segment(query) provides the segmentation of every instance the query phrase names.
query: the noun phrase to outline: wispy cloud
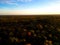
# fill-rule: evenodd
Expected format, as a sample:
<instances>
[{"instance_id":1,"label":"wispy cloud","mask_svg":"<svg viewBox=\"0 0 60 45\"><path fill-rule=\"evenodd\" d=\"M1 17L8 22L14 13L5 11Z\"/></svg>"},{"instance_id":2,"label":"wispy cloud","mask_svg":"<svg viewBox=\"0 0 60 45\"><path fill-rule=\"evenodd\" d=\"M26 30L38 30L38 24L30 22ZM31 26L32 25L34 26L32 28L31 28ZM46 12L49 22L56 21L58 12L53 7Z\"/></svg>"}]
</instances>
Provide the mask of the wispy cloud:
<instances>
[{"instance_id":1,"label":"wispy cloud","mask_svg":"<svg viewBox=\"0 0 60 45\"><path fill-rule=\"evenodd\" d=\"M5 6L5 4L12 5L18 7L19 7L23 4L19 4L18 2L23 3L31 2L33 0L0 0L0 4L4 4Z\"/></svg>"},{"instance_id":2,"label":"wispy cloud","mask_svg":"<svg viewBox=\"0 0 60 45\"><path fill-rule=\"evenodd\" d=\"M6 4L12 3L23 2L31 2L33 0L0 0L0 3L8 3Z\"/></svg>"},{"instance_id":3,"label":"wispy cloud","mask_svg":"<svg viewBox=\"0 0 60 45\"><path fill-rule=\"evenodd\" d=\"M31 2L33 0L18 0L16 1L25 2Z\"/></svg>"}]
</instances>

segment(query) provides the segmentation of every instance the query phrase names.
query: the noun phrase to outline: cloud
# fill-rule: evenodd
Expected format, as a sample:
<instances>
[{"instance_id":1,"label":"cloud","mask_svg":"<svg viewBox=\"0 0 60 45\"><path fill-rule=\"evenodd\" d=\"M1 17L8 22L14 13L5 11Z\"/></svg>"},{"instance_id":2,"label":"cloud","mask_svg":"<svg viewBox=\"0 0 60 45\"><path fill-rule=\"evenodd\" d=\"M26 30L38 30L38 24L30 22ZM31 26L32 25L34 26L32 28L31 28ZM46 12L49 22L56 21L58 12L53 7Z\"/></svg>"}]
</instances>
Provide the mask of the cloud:
<instances>
[{"instance_id":1,"label":"cloud","mask_svg":"<svg viewBox=\"0 0 60 45\"><path fill-rule=\"evenodd\" d=\"M25 2L31 2L33 0L18 0L16 1Z\"/></svg>"},{"instance_id":2,"label":"cloud","mask_svg":"<svg viewBox=\"0 0 60 45\"><path fill-rule=\"evenodd\" d=\"M0 3L8 3L6 4L12 3L23 2L31 2L33 0L0 0Z\"/></svg>"},{"instance_id":3,"label":"cloud","mask_svg":"<svg viewBox=\"0 0 60 45\"><path fill-rule=\"evenodd\" d=\"M13 0L0 0L0 3L3 4L12 4L17 3Z\"/></svg>"},{"instance_id":4,"label":"cloud","mask_svg":"<svg viewBox=\"0 0 60 45\"><path fill-rule=\"evenodd\" d=\"M18 6L21 5L17 3L20 2L20 3L23 2L23 3L26 2L24 3L30 2L35 0L0 0L0 4L6 4ZM60 0L51 0L51 1L51 3L55 2L60 3ZM39 1L41 0L36 0ZM50 1L50 0L47 0L49 1ZM43 1L44 1L45 0L43 0Z\"/></svg>"},{"instance_id":5,"label":"cloud","mask_svg":"<svg viewBox=\"0 0 60 45\"><path fill-rule=\"evenodd\" d=\"M21 6L23 4L18 4L18 2L22 3L20 2L25 3L33 1L31 0L0 0L0 4L2 4L6 5L4 4L13 5L17 7Z\"/></svg>"}]
</instances>

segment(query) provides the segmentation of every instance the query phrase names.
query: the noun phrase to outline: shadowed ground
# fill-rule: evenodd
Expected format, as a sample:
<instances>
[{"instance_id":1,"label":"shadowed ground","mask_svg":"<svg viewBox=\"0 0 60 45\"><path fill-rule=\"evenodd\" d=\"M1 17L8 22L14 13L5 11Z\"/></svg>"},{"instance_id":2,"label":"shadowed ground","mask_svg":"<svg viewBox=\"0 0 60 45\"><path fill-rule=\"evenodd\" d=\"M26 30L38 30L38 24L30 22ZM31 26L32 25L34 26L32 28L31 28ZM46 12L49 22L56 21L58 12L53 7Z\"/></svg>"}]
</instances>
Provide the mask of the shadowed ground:
<instances>
[{"instance_id":1,"label":"shadowed ground","mask_svg":"<svg viewBox=\"0 0 60 45\"><path fill-rule=\"evenodd\" d=\"M57 15L53 16L52 15L50 16L51 15L47 16L46 15L44 16L38 16L40 15L36 16L38 15L32 16L34 15L30 16L31 15L27 16L28 15L24 16L0 16L0 45L6 44L7 45L60 45L60 16L59 15L55 16Z\"/></svg>"}]
</instances>

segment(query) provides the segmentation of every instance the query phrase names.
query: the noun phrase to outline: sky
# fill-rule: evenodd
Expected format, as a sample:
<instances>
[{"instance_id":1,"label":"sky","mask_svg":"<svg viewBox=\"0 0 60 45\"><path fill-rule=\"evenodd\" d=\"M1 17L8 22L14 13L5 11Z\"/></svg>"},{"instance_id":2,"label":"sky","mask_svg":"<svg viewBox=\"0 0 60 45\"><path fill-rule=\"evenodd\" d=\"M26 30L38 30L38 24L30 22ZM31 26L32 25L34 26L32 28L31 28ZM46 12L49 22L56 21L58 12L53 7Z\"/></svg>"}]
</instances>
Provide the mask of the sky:
<instances>
[{"instance_id":1,"label":"sky","mask_svg":"<svg viewBox=\"0 0 60 45\"><path fill-rule=\"evenodd\" d=\"M60 14L60 0L0 0L0 15L21 15L21 14L23 15L30 14L28 15L33 14Z\"/></svg>"}]
</instances>

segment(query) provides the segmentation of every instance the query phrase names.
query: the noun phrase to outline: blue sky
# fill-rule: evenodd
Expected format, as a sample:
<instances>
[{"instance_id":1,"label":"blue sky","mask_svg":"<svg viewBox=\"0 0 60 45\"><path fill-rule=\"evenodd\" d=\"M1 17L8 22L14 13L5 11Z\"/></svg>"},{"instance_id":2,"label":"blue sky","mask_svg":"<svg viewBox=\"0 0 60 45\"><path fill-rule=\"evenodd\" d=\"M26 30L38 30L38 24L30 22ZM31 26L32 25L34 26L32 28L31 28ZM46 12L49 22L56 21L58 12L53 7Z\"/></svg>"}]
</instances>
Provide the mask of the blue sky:
<instances>
[{"instance_id":1,"label":"blue sky","mask_svg":"<svg viewBox=\"0 0 60 45\"><path fill-rule=\"evenodd\" d=\"M54 13L59 14L60 12L60 0L0 0L0 14L56 14Z\"/></svg>"},{"instance_id":2,"label":"blue sky","mask_svg":"<svg viewBox=\"0 0 60 45\"><path fill-rule=\"evenodd\" d=\"M47 5L47 3L50 1L46 0L30 0L32 1L26 0L28 1L25 0L21 1L13 0L9 1L9 0L5 1L3 0L0 2L0 8L7 8L12 9L16 8L14 9L18 8L22 9L23 7L23 9L27 8L31 8L40 7ZM7 1L9 2L7 4ZM1 3L2 2L4 3Z\"/></svg>"}]
</instances>

